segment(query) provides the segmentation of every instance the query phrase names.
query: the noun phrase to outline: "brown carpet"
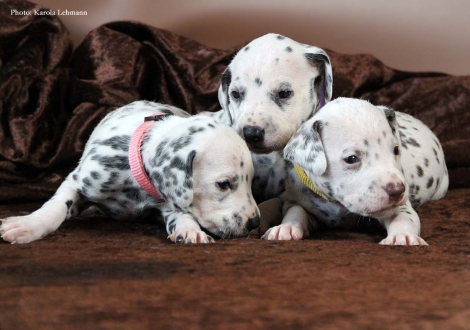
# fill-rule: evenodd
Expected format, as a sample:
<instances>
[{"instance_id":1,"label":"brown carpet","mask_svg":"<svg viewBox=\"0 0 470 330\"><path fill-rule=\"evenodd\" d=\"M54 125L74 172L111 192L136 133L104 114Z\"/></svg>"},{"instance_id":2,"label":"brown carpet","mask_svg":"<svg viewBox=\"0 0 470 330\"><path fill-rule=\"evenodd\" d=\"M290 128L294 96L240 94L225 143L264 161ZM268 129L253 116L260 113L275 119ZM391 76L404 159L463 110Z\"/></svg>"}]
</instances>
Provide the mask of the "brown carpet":
<instances>
[{"instance_id":1,"label":"brown carpet","mask_svg":"<svg viewBox=\"0 0 470 330\"><path fill-rule=\"evenodd\" d=\"M425 205L421 211L424 238L430 247L385 247L377 244L385 233L380 229L368 227L354 232L329 231L318 233L310 239L298 242L268 242L254 237L219 241L215 244L182 246L169 242L161 225L141 222L118 222L96 216L67 222L55 233L42 240L25 245L0 244L0 329L135 329L139 328L208 329L246 329L250 328L293 329L309 328L332 329L470 329L470 257L469 234L470 194L468 189L451 190L445 199ZM1 206L0 218L34 209L38 204Z\"/></svg>"}]
</instances>

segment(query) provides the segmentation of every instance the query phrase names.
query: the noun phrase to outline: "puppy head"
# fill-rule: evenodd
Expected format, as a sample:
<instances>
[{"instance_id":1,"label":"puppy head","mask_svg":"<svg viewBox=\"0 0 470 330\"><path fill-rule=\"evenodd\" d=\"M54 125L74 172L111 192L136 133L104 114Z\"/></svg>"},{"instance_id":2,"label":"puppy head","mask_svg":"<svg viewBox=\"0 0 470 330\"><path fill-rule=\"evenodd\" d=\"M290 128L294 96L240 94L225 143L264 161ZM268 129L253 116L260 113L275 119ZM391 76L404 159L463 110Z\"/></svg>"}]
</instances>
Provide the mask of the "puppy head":
<instances>
[{"instance_id":1,"label":"puppy head","mask_svg":"<svg viewBox=\"0 0 470 330\"><path fill-rule=\"evenodd\" d=\"M293 137L284 150L284 157L303 168L316 187L331 199L336 200L352 212L366 216L378 216L395 210L397 206L405 204L408 199L408 186L404 178L399 160L401 148L394 111L385 107L376 107L366 101L354 99L339 98L329 103L323 108L311 119L302 125L299 131Z\"/></svg>"},{"instance_id":2,"label":"puppy head","mask_svg":"<svg viewBox=\"0 0 470 330\"><path fill-rule=\"evenodd\" d=\"M157 188L167 202L171 202L175 208L193 215L202 227L215 235L224 237L244 235L259 225L259 211L252 195L251 184L254 174L254 170L251 156L246 144L236 132L228 126L216 123L212 118L203 116L194 116L186 120L184 124L179 125L178 130L181 134L173 135L157 146L155 159L151 164L153 168L151 176Z\"/></svg>"},{"instance_id":3,"label":"puppy head","mask_svg":"<svg viewBox=\"0 0 470 330\"><path fill-rule=\"evenodd\" d=\"M232 126L245 140L252 151L259 153L269 152L282 149L301 124L313 115L322 102L330 101L332 93L332 71L330 61L326 53L320 48L298 43L288 38L275 34L268 34L253 41L238 52L222 76L219 92L219 101L232 120Z\"/></svg>"},{"instance_id":4,"label":"puppy head","mask_svg":"<svg viewBox=\"0 0 470 330\"><path fill-rule=\"evenodd\" d=\"M259 227L259 211L252 194L251 185L254 174L254 169L250 153L244 141L238 136L234 130L227 126L219 124L205 139L198 150L193 162L193 201L187 208L198 221L203 228L218 236L223 237L244 235L253 229Z\"/></svg>"}]
</instances>

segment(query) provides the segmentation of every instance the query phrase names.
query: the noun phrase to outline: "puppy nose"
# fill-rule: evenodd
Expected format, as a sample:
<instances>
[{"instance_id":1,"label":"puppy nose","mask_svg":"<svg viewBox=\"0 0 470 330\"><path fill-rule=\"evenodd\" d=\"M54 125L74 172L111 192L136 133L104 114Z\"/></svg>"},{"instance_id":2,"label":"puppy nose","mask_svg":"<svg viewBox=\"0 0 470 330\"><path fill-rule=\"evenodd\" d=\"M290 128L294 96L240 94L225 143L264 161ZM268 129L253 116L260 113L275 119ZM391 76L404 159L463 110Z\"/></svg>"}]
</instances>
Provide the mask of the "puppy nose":
<instances>
[{"instance_id":1,"label":"puppy nose","mask_svg":"<svg viewBox=\"0 0 470 330\"><path fill-rule=\"evenodd\" d=\"M384 189L387 193L389 196L390 200L394 201L398 201L402 198L405 191L405 187L403 183L401 182L396 183L390 182L388 183L387 183Z\"/></svg>"},{"instance_id":2,"label":"puppy nose","mask_svg":"<svg viewBox=\"0 0 470 330\"><path fill-rule=\"evenodd\" d=\"M259 227L260 223L260 219L259 215L256 215L255 217L248 219L247 223L246 224L246 228L249 232L250 231Z\"/></svg>"},{"instance_id":3,"label":"puppy nose","mask_svg":"<svg viewBox=\"0 0 470 330\"><path fill-rule=\"evenodd\" d=\"M244 126L243 129L243 134L245 141L249 143L256 144L263 142L264 138L264 129L258 126Z\"/></svg>"}]
</instances>

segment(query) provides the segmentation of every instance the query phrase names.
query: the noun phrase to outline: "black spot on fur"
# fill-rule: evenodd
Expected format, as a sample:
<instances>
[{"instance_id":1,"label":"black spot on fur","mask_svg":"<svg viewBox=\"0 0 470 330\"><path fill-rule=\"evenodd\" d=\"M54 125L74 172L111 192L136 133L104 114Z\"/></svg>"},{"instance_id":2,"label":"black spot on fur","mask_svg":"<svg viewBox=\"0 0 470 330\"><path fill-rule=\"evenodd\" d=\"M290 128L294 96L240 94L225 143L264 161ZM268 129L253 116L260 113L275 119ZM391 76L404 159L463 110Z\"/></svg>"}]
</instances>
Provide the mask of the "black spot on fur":
<instances>
[{"instance_id":1,"label":"black spot on fur","mask_svg":"<svg viewBox=\"0 0 470 330\"><path fill-rule=\"evenodd\" d=\"M95 141L94 144L102 145L111 147L112 149L125 151L127 152L128 150L131 137L128 135L119 135L121 136L116 136L100 141L102 140Z\"/></svg>"},{"instance_id":2,"label":"black spot on fur","mask_svg":"<svg viewBox=\"0 0 470 330\"><path fill-rule=\"evenodd\" d=\"M71 200L67 200L65 203L67 207L68 211L73 203L73 201Z\"/></svg>"},{"instance_id":3,"label":"black spot on fur","mask_svg":"<svg viewBox=\"0 0 470 330\"><path fill-rule=\"evenodd\" d=\"M436 150L436 149L433 148L433 152L434 152L437 163L440 164L439 157L438 159L438 154Z\"/></svg>"},{"instance_id":4,"label":"black spot on fur","mask_svg":"<svg viewBox=\"0 0 470 330\"><path fill-rule=\"evenodd\" d=\"M226 105L227 107L230 102L230 98L228 96L228 88L231 82L232 78L231 72L229 68L227 68L223 73L222 75L221 82L222 89L224 93L226 96L227 103Z\"/></svg>"},{"instance_id":5,"label":"black spot on fur","mask_svg":"<svg viewBox=\"0 0 470 330\"><path fill-rule=\"evenodd\" d=\"M127 156L118 156L120 155L112 156L105 156L93 155L90 159L98 161L102 166L109 169L109 168L113 168L121 170L129 170L130 168Z\"/></svg>"},{"instance_id":6,"label":"black spot on fur","mask_svg":"<svg viewBox=\"0 0 470 330\"><path fill-rule=\"evenodd\" d=\"M430 189L433 184L434 181L433 177L430 177L428 180L426 187L426 188Z\"/></svg>"},{"instance_id":7,"label":"black spot on fur","mask_svg":"<svg viewBox=\"0 0 470 330\"><path fill-rule=\"evenodd\" d=\"M175 153L181 149L187 146L191 143L192 139L190 136L183 136L179 138L171 143L170 145L173 149L174 154Z\"/></svg>"},{"instance_id":8,"label":"black spot on fur","mask_svg":"<svg viewBox=\"0 0 470 330\"><path fill-rule=\"evenodd\" d=\"M290 53L291 51L292 53L292 48L288 46L288 47L285 48L285 51Z\"/></svg>"},{"instance_id":9,"label":"black spot on fur","mask_svg":"<svg viewBox=\"0 0 470 330\"><path fill-rule=\"evenodd\" d=\"M418 165L417 168L417 173L419 177L422 177L423 175L423 171L422 167Z\"/></svg>"},{"instance_id":10,"label":"black spot on fur","mask_svg":"<svg viewBox=\"0 0 470 330\"><path fill-rule=\"evenodd\" d=\"M158 184L155 185L159 186L162 186L164 181L163 174L158 171L154 171L151 176L153 180Z\"/></svg>"},{"instance_id":11,"label":"black spot on fur","mask_svg":"<svg viewBox=\"0 0 470 330\"><path fill-rule=\"evenodd\" d=\"M175 168L181 171L186 171L186 166L185 162L179 157L177 156L173 158L170 164L171 169L172 168Z\"/></svg>"},{"instance_id":12,"label":"black spot on fur","mask_svg":"<svg viewBox=\"0 0 470 330\"><path fill-rule=\"evenodd\" d=\"M206 130L204 129L206 128L202 127L197 128L192 126L188 129L189 131L188 135L193 135L199 132L202 132Z\"/></svg>"},{"instance_id":13,"label":"black spot on fur","mask_svg":"<svg viewBox=\"0 0 470 330\"><path fill-rule=\"evenodd\" d=\"M427 168L429 165L429 160L426 158L424 158L424 164Z\"/></svg>"},{"instance_id":14,"label":"black spot on fur","mask_svg":"<svg viewBox=\"0 0 470 330\"><path fill-rule=\"evenodd\" d=\"M82 181L85 187L91 187L92 185L90 178L86 177L88 178L84 178Z\"/></svg>"},{"instance_id":15,"label":"black spot on fur","mask_svg":"<svg viewBox=\"0 0 470 330\"><path fill-rule=\"evenodd\" d=\"M262 84L262 80L261 82L260 78L255 78L255 83L259 86L263 85Z\"/></svg>"},{"instance_id":16,"label":"black spot on fur","mask_svg":"<svg viewBox=\"0 0 470 330\"><path fill-rule=\"evenodd\" d=\"M72 176L73 180L77 181L78 179L78 175L77 174L73 174Z\"/></svg>"},{"instance_id":17,"label":"black spot on fur","mask_svg":"<svg viewBox=\"0 0 470 330\"><path fill-rule=\"evenodd\" d=\"M421 147L419 143L414 139L413 138L409 138L407 141L407 143L415 147Z\"/></svg>"},{"instance_id":18,"label":"black spot on fur","mask_svg":"<svg viewBox=\"0 0 470 330\"><path fill-rule=\"evenodd\" d=\"M247 45L244 49L244 51L248 51L250 47L248 46Z\"/></svg>"},{"instance_id":19,"label":"black spot on fur","mask_svg":"<svg viewBox=\"0 0 470 330\"><path fill-rule=\"evenodd\" d=\"M128 199L135 200L139 200L140 198L140 189L134 188L124 188L122 191Z\"/></svg>"},{"instance_id":20,"label":"black spot on fur","mask_svg":"<svg viewBox=\"0 0 470 330\"><path fill-rule=\"evenodd\" d=\"M90 172L91 177L95 180L97 180L101 178L101 174L100 173L96 171L91 171L93 172Z\"/></svg>"},{"instance_id":21,"label":"black spot on fur","mask_svg":"<svg viewBox=\"0 0 470 330\"><path fill-rule=\"evenodd\" d=\"M286 38L285 37L281 35L277 35L276 37L278 40L282 40Z\"/></svg>"},{"instance_id":22,"label":"black spot on fur","mask_svg":"<svg viewBox=\"0 0 470 330\"><path fill-rule=\"evenodd\" d=\"M232 215L232 219L234 220L237 225L237 226L241 226L242 221L242 217L237 213L233 213Z\"/></svg>"},{"instance_id":23,"label":"black spot on fur","mask_svg":"<svg viewBox=\"0 0 470 330\"><path fill-rule=\"evenodd\" d=\"M116 182L119 176L119 173L117 172L111 172L109 177L107 181L103 183L102 183L101 187L104 189L109 189L111 185L117 184L116 183Z\"/></svg>"}]
</instances>

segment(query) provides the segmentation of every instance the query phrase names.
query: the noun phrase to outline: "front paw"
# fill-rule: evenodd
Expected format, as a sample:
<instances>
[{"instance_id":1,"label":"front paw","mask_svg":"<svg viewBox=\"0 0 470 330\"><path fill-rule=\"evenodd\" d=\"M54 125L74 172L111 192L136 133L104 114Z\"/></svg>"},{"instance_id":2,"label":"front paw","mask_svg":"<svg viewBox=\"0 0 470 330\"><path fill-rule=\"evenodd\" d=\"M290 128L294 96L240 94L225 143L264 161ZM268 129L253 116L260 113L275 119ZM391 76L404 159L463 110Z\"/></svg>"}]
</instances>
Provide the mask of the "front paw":
<instances>
[{"instance_id":1,"label":"front paw","mask_svg":"<svg viewBox=\"0 0 470 330\"><path fill-rule=\"evenodd\" d=\"M195 230L189 230L185 231L181 230L182 231L177 231L172 234L168 237L171 241L177 244L184 244L205 243L215 243L215 240L210 236L205 233L206 232Z\"/></svg>"},{"instance_id":2,"label":"front paw","mask_svg":"<svg viewBox=\"0 0 470 330\"><path fill-rule=\"evenodd\" d=\"M309 233L297 225L287 224L283 224L269 228L266 232L261 238L268 240L301 240L304 236L308 237Z\"/></svg>"},{"instance_id":3,"label":"front paw","mask_svg":"<svg viewBox=\"0 0 470 330\"><path fill-rule=\"evenodd\" d=\"M19 244L28 243L36 240L41 238L47 234L43 229L39 220L30 215L26 216L10 217L5 219L1 219L0 234L4 241L9 242L13 244Z\"/></svg>"},{"instance_id":4,"label":"front paw","mask_svg":"<svg viewBox=\"0 0 470 330\"><path fill-rule=\"evenodd\" d=\"M378 244L385 245L404 245L408 246L417 245L428 245L422 238L414 234L400 234L396 235L389 235Z\"/></svg>"}]
</instances>

